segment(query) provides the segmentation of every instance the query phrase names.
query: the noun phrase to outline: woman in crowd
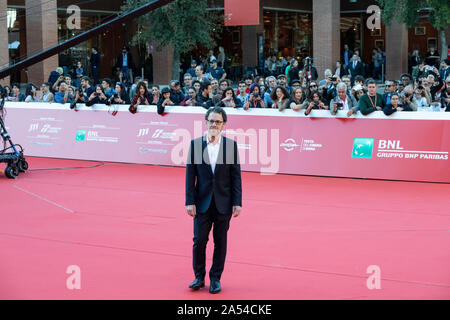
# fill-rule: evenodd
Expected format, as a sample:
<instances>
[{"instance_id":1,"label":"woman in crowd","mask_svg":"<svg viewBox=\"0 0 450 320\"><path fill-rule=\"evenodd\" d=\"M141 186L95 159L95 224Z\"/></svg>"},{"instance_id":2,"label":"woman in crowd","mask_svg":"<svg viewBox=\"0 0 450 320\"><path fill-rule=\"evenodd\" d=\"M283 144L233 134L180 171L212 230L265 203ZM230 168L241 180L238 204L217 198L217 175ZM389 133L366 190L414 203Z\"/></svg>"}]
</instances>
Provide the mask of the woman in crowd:
<instances>
[{"instance_id":1,"label":"woman in crowd","mask_svg":"<svg viewBox=\"0 0 450 320\"><path fill-rule=\"evenodd\" d=\"M151 105L157 105L161 97L161 93L160 88L158 85L153 85L151 95L149 92L148 94L150 95L149 100Z\"/></svg>"},{"instance_id":2,"label":"woman in crowd","mask_svg":"<svg viewBox=\"0 0 450 320\"><path fill-rule=\"evenodd\" d=\"M328 108L323 101L323 99L318 91L312 91L309 98L308 103L308 107L305 111L305 115L309 115L312 109L323 109L327 110Z\"/></svg>"},{"instance_id":3,"label":"woman in crowd","mask_svg":"<svg viewBox=\"0 0 450 320\"><path fill-rule=\"evenodd\" d=\"M386 115L390 115L395 112L400 111L413 111L411 108L405 105L401 105L400 102L400 98L398 93L393 93L390 98L390 104L386 105L383 109L384 114Z\"/></svg>"},{"instance_id":4,"label":"woman in crowd","mask_svg":"<svg viewBox=\"0 0 450 320\"><path fill-rule=\"evenodd\" d=\"M308 106L308 102L302 88L300 87L294 89L292 97L289 103L290 108L295 111L298 111L307 107Z\"/></svg>"},{"instance_id":5,"label":"woman in crowd","mask_svg":"<svg viewBox=\"0 0 450 320\"><path fill-rule=\"evenodd\" d=\"M425 90L423 86L420 85L416 87L416 88L414 91L414 100L418 108L418 110L423 110L423 108L428 108L430 103L430 99L428 94L426 90Z\"/></svg>"},{"instance_id":6,"label":"woman in crowd","mask_svg":"<svg viewBox=\"0 0 450 320\"><path fill-rule=\"evenodd\" d=\"M115 89L116 93L111 98L111 104L128 104L130 103L129 96L126 91L126 90L125 86L121 83L116 83Z\"/></svg>"},{"instance_id":7,"label":"woman in crowd","mask_svg":"<svg viewBox=\"0 0 450 320\"><path fill-rule=\"evenodd\" d=\"M242 108L242 106L241 102L236 96L233 89L231 88L227 88L222 94L222 98L216 105L216 106L223 107L238 108Z\"/></svg>"},{"instance_id":8,"label":"woman in crowd","mask_svg":"<svg viewBox=\"0 0 450 320\"><path fill-rule=\"evenodd\" d=\"M104 93L102 86L99 84L98 83L95 87L95 91L91 94L86 103L86 106L91 106L95 104L105 104L107 103L107 99Z\"/></svg>"},{"instance_id":9,"label":"woman in crowd","mask_svg":"<svg viewBox=\"0 0 450 320\"><path fill-rule=\"evenodd\" d=\"M192 87L188 89L187 94L187 95L180 104L180 106L195 106L196 104L196 90Z\"/></svg>"},{"instance_id":10,"label":"woman in crowd","mask_svg":"<svg viewBox=\"0 0 450 320\"><path fill-rule=\"evenodd\" d=\"M146 86L144 82L142 81L137 84L136 91L136 93L133 98L130 105L129 110L131 113L135 114L139 105L149 105L149 94Z\"/></svg>"},{"instance_id":11,"label":"woman in crowd","mask_svg":"<svg viewBox=\"0 0 450 320\"><path fill-rule=\"evenodd\" d=\"M272 91L271 96L270 96L273 102L272 107L273 108L279 109L279 111L283 111L284 109L289 108L289 101L290 97L288 91L283 87L279 86L274 90Z\"/></svg>"},{"instance_id":12,"label":"woman in crowd","mask_svg":"<svg viewBox=\"0 0 450 320\"><path fill-rule=\"evenodd\" d=\"M26 94L25 102L40 102L39 98L37 96L37 87L30 83L28 85L27 83L26 91L25 96Z\"/></svg>"},{"instance_id":13,"label":"woman in crowd","mask_svg":"<svg viewBox=\"0 0 450 320\"><path fill-rule=\"evenodd\" d=\"M243 105L244 109L247 110L250 108L264 108L266 107L263 99L262 96L259 84L255 83L253 83L250 88L249 98L248 102Z\"/></svg>"},{"instance_id":14,"label":"woman in crowd","mask_svg":"<svg viewBox=\"0 0 450 320\"><path fill-rule=\"evenodd\" d=\"M169 88L163 88L161 92L161 97L157 104L157 113L161 115L164 113L166 105L167 106L171 106L175 105L173 101L171 100L170 95L171 95L170 90Z\"/></svg>"},{"instance_id":15,"label":"woman in crowd","mask_svg":"<svg viewBox=\"0 0 450 320\"><path fill-rule=\"evenodd\" d=\"M361 96L365 94L365 88L360 85L355 85L352 89L352 94L358 102L361 97Z\"/></svg>"}]
</instances>

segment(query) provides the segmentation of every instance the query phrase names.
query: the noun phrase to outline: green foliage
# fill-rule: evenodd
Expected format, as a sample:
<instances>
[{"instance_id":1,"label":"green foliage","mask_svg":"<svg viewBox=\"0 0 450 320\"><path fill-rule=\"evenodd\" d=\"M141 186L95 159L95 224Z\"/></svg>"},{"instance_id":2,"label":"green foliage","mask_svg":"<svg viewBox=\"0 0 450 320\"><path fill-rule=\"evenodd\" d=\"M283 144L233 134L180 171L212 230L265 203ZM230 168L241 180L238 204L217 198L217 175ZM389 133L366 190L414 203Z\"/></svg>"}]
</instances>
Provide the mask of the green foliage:
<instances>
[{"instance_id":1,"label":"green foliage","mask_svg":"<svg viewBox=\"0 0 450 320\"><path fill-rule=\"evenodd\" d=\"M418 22L420 9L426 8L430 10L429 22L438 30L446 29L450 24L450 2L447 0L377 0L382 10L382 19L385 24L388 25L394 20L400 23L406 24L409 28L414 26Z\"/></svg>"},{"instance_id":2,"label":"green foliage","mask_svg":"<svg viewBox=\"0 0 450 320\"><path fill-rule=\"evenodd\" d=\"M209 48L215 45L213 34L216 30L216 25L219 21L220 17L212 11L207 11L207 0L176 0L171 3L137 19L138 27L138 31L132 40L135 44L139 42L151 42L158 48L173 45L175 50L181 53L185 53L196 48L200 45ZM129 11L143 5L149 1L143 0L127 0L125 5L121 7L123 12Z\"/></svg>"}]
</instances>

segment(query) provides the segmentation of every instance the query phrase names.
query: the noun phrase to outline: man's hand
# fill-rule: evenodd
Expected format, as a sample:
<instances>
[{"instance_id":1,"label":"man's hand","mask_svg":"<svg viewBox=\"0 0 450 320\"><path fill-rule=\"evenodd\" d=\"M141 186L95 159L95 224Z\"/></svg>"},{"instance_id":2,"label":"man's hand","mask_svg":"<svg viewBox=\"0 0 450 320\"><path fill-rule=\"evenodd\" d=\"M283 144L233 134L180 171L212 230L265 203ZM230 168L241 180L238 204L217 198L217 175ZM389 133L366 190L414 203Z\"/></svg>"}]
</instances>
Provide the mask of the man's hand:
<instances>
[{"instance_id":1,"label":"man's hand","mask_svg":"<svg viewBox=\"0 0 450 320\"><path fill-rule=\"evenodd\" d=\"M196 206L194 205L190 205L186 206L186 208L187 214L194 218L196 214Z\"/></svg>"},{"instance_id":2,"label":"man's hand","mask_svg":"<svg viewBox=\"0 0 450 320\"><path fill-rule=\"evenodd\" d=\"M233 217L237 217L239 216L242 209L242 207L240 206L233 206L232 211L232 213Z\"/></svg>"}]
</instances>

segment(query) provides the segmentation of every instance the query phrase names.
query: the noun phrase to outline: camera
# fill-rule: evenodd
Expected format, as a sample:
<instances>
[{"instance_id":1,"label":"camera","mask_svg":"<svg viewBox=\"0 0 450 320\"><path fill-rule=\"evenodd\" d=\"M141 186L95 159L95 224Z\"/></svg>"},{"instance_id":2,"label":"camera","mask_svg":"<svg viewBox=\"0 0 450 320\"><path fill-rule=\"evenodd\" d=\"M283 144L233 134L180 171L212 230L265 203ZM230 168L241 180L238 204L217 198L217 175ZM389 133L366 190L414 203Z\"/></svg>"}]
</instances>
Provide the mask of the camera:
<instances>
[{"instance_id":1,"label":"camera","mask_svg":"<svg viewBox=\"0 0 450 320\"><path fill-rule=\"evenodd\" d=\"M320 102L318 101L313 101L313 103L315 107L319 107Z\"/></svg>"},{"instance_id":2,"label":"camera","mask_svg":"<svg viewBox=\"0 0 450 320\"><path fill-rule=\"evenodd\" d=\"M337 81L337 77L333 76L332 78L331 76L331 81L333 82Z\"/></svg>"},{"instance_id":3,"label":"camera","mask_svg":"<svg viewBox=\"0 0 450 320\"><path fill-rule=\"evenodd\" d=\"M339 102L336 103L338 109L344 108L343 107L343 103Z\"/></svg>"}]
</instances>

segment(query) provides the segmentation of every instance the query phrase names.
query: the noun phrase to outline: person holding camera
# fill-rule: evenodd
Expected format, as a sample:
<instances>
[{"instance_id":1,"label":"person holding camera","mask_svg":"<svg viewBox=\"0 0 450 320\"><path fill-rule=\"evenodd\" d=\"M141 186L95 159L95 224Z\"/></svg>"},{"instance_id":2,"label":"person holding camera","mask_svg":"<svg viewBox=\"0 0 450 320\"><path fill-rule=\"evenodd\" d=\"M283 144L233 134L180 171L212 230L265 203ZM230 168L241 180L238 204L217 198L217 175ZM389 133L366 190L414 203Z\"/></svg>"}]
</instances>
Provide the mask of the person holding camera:
<instances>
[{"instance_id":1,"label":"person holding camera","mask_svg":"<svg viewBox=\"0 0 450 320\"><path fill-rule=\"evenodd\" d=\"M318 78L318 74L316 69L313 65L313 58L309 57L306 57L305 59L304 68L303 70L308 83L311 81L316 81Z\"/></svg>"},{"instance_id":2,"label":"person holding camera","mask_svg":"<svg viewBox=\"0 0 450 320\"><path fill-rule=\"evenodd\" d=\"M149 94L146 86L144 82L142 81L137 84L136 91L136 93L133 98L130 105L129 110L131 113L135 114L139 105L149 105Z\"/></svg>"},{"instance_id":3,"label":"person holding camera","mask_svg":"<svg viewBox=\"0 0 450 320\"><path fill-rule=\"evenodd\" d=\"M249 99L243 106L246 111L250 108L265 108L266 106L263 99L261 97L261 93L259 84L255 83L253 83L250 88Z\"/></svg>"},{"instance_id":4,"label":"person holding camera","mask_svg":"<svg viewBox=\"0 0 450 320\"><path fill-rule=\"evenodd\" d=\"M108 99L103 90L103 89L102 85L98 84L95 87L95 92L92 93L89 97L87 103L86 101L86 106L91 106L95 104L106 104L108 100Z\"/></svg>"},{"instance_id":5,"label":"person holding camera","mask_svg":"<svg viewBox=\"0 0 450 320\"><path fill-rule=\"evenodd\" d=\"M411 109L411 111L417 111L417 105L414 98L414 91L412 86L410 85L406 87L400 95L400 101L402 105L402 106L407 107Z\"/></svg>"},{"instance_id":6,"label":"person holding camera","mask_svg":"<svg viewBox=\"0 0 450 320\"><path fill-rule=\"evenodd\" d=\"M320 91L312 91L310 94L309 100L309 104L305 111L305 116L309 115L312 110L315 109L317 110L320 109L328 110L328 108L323 101L323 99L319 92Z\"/></svg>"},{"instance_id":7,"label":"person holding camera","mask_svg":"<svg viewBox=\"0 0 450 320\"><path fill-rule=\"evenodd\" d=\"M347 86L343 83L339 83L336 87L337 94L330 102L330 110L332 115L336 115L338 110L347 111L347 116L349 117L357 112L359 109L358 103L354 96L347 94Z\"/></svg>"},{"instance_id":8,"label":"person holding camera","mask_svg":"<svg viewBox=\"0 0 450 320\"><path fill-rule=\"evenodd\" d=\"M196 99L196 92L194 88L192 87L188 89L187 94L185 98L180 104L180 106L195 106L196 104L195 97Z\"/></svg>"},{"instance_id":9,"label":"person holding camera","mask_svg":"<svg viewBox=\"0 0 450 320\"><path fill-rule=\"evenodd\" d=\"M59 83L58 93L57 91L54 96L54 100L57 104L58 103L64 104L72 99L69 92L69 88L65 81L63 81Z\"/></svg>"},{"instance_id":10,"label":"person holding camera","mask_svg":"<svg viewBox=\"0 0 450 320\"><path fill-rule=\"evenodd\" d=\"M171 92L169 88L163 88L161 92L162 95L160 99L157 104L157 112L160 116L161 115L163 114L165 110L165 106L172 106L176 104L171 100Z\"/></svg>"},{"instance_id":11,"label":"person holding camera","mask_svg":"<svg viewBox=\"0 0 450 320\"><path fill-rule=\"evenodd\" d=\"M400 97L398 93L393 93L390 100L391 103L387 105L383 108L383 111L385 115L390 115L398 111L414 111L407 105L400 104Z\"/></svg>"},{"instance_id":12,"label":"person holding camera","mask_svg":"<svg viewBox=\"0 0 450 320\"><path fill-rule=\"evenodd\" d=\"M214 106L224 108L222 107L237 108L242 108L242 104L241 102L236 96L233 89L231 88L227 88L222 94L222 99Z\"/></svg>"}]
</instances>

